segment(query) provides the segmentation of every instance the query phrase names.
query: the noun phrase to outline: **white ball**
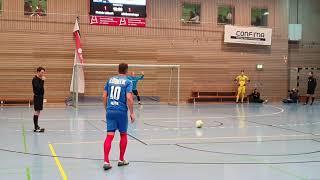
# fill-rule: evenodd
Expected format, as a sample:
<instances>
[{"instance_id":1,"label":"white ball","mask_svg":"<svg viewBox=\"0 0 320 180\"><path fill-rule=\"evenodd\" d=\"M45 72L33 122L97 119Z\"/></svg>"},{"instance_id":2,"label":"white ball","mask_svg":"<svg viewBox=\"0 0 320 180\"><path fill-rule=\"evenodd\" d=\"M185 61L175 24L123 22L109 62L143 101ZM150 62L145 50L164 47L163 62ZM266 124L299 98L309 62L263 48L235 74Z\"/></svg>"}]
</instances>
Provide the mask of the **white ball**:
<instances>
[{"instance_id":1,"label":"white ball","mask_svg":"<svg viewBox=\"0 0 320 180\"><path fill-rule=\"evenodd\" d=\"M197 120L196 123L196 127L198 128L202 128L202 127L204 124L202 120Z\"/></svg>"}]
</instances>

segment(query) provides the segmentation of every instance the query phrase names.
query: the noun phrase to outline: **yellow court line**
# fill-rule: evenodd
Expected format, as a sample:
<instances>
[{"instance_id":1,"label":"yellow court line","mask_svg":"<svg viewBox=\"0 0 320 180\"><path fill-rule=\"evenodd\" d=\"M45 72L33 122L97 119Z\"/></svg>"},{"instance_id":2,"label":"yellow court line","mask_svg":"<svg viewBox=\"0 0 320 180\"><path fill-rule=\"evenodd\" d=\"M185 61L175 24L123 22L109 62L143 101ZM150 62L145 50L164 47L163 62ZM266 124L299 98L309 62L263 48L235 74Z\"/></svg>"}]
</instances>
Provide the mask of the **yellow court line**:
<instances>
[{"instance_id":1,"label":"yellow court line","mask_svg":"<svg viewBox=\"0 0 320 180\"><path fill-rule=\"evenodd\" d=\"M68 177L67 177L62 165L61 164L52 145L53 144L49 144L49 147L50 149L56 164L57 165L63 180L68 180Z\"/></svg>"}]
</instances>

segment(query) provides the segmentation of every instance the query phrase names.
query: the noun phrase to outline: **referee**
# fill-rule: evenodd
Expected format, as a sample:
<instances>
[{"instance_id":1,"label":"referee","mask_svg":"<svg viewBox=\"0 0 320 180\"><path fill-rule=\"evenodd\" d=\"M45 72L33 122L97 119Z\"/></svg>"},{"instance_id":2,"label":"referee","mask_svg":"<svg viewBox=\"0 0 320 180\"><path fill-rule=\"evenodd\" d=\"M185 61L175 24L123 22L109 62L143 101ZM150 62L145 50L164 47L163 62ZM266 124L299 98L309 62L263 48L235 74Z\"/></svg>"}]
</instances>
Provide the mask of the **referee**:
<instances>
[{"instance_id":1,"label":"referee","mask_svg":"<svg viewBox=\"0 0 320 180\"><path fill-rule=\"evenodd\" d=\"M310 105L313 105L315 98L314 93L315 95L315 91L317 84L316 78L314 78L314 74L311 70L311 72L309 72L308 83L307 96L306 101L304 105L307 105L309 101L311 95L312 98L312 101Z\"/></svg>"},{"instance_id":2,"label":"referee","mask_svg":"<svg viewBox=\"0 0 320 180\"><path fill-rule=\"evenodd\" d=\"M43 106L44 90L44 82L45 78L44 73L45 75L45 69L42 67L38 67L37 69L37 73L33 79L32 82L34 97L33 96L34 106L34 110L35 110L33 118L34 126L34 132L44 132L45 130L44 128L40 128L38 124L38 118L40 114L40 111L43 110Z\"/></svg>"}]
</instances>

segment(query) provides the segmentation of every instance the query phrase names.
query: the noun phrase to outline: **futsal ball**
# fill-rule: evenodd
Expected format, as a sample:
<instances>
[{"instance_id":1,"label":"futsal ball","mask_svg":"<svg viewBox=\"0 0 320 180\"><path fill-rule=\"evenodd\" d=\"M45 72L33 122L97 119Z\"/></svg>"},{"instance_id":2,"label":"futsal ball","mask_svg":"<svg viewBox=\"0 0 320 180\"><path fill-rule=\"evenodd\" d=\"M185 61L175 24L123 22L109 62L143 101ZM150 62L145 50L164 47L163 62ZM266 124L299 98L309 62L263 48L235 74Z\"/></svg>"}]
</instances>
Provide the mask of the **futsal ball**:
<instances>
[{"instance_id":1,"label":"futsal ball","mask_svg":"<svg viewBox=\"0 0 320 180\"><path fill-rule=\"evenodd\" d=\"M198 128L202 128L203 124L204 124L202 120L197 120L196 123L196 127Z\"/></svg>"}]
</instances>

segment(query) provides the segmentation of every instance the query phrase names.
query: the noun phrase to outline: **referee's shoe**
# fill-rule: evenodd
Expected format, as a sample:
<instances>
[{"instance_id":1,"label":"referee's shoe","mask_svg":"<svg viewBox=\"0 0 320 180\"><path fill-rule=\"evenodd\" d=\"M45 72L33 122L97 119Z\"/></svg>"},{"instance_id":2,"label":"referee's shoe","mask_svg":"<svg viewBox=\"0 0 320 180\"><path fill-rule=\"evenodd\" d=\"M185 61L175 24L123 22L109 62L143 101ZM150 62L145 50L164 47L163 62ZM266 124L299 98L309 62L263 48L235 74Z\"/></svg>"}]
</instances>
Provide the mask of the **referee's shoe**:
<instances>
[{"instance_id":1,"label":"referee's shoe","mask_svg":"<svg viewBox=\"0 0 320 180\"><path fill-rule=\"evenodd\" d=\"M46 130L44 128L40 128L39 125L35 130L34 128L34 132L41 133L42 133Z\"/></svg>"}]
</instances>

